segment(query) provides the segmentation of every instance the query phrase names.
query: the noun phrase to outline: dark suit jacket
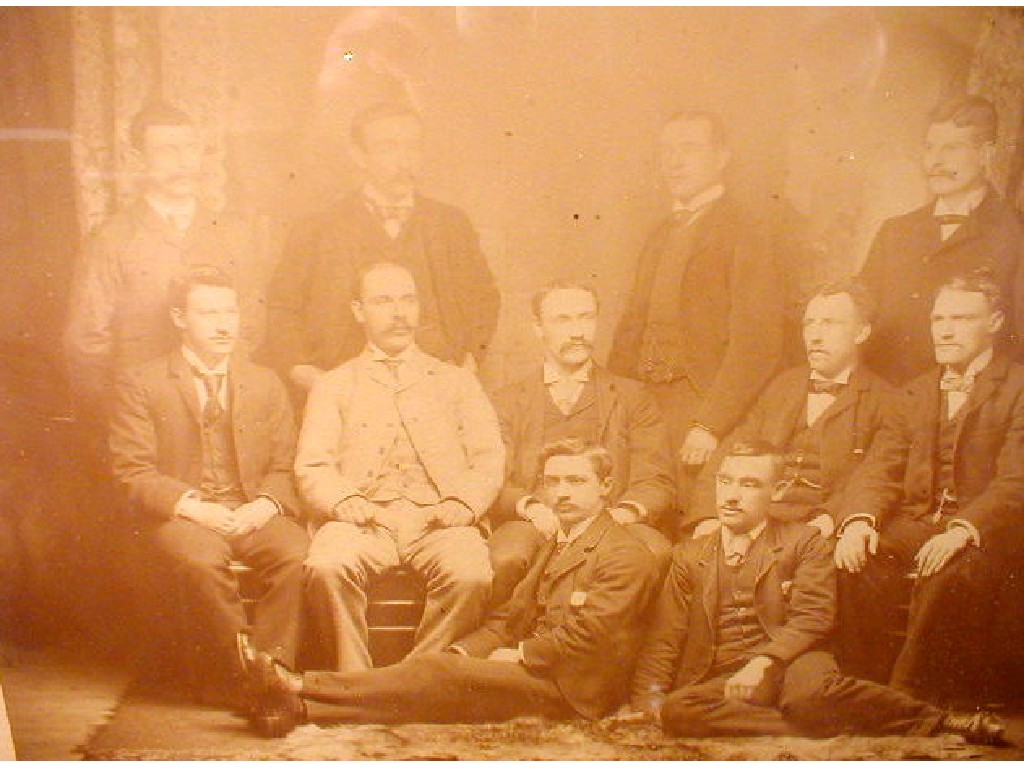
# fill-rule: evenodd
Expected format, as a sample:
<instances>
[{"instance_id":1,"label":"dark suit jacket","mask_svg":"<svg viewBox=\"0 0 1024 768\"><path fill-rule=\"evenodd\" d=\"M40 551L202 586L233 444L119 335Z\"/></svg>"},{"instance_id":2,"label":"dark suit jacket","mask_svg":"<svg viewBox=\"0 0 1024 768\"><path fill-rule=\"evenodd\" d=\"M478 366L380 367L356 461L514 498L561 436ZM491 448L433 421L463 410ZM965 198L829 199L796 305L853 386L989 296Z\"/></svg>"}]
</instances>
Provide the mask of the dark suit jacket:
<instances>
[{"instance_id":1,"label":"dark suit jacket","mask_svg":"<svg viewBox=\"0 0 1024 768\"><path fill-rule=\"evenodd\" d=\"M674 486L671 474L672 462L667 432L656 403L640 382L616 376L598 366L593 367L593 377L601 443L611 452L614 462L614 485L611 504L621 500L640 502L649 513L647 522L655 528L661 528L671 508L674 496ZM494 399L506 448L506 481L491 514L495 525L515 517L515 502L535 489L539 470L539 458L544 447L544 416L549 398L539 366L526 377L500 391Z\"/></svg>"},{"instance_id":2,"label":"dark suit jacket","mask_svg":"<svg viewBox=\"0 0 1024 768\"><path fill-rule=\"evenodd\" d=\"M540 550L528 573L505 605L495 611L481 628L455 643L473 657L485 657L498 647L514 647L521 641L527 670L554 681L569 704L583 717L594 719L604 716L621 703L619 698L639 644L642 615L656 592L656 567L646 546L602 512L578 540L563 552L555 565L554 575L546 589L541 589L541 578L554 547L554 538ZM535 635L534 631L539 617L546 614L550 629Z\"/></svg>"},{"instance_id":3,"label":"dark suit jacket","mask_svg":"<svg viewBox=\"0 0 1024 768\"><path fill-rule=\"evenodd\" d=\"M866 347L866 360L876 372L895 383L902 383L932 368L935 362L929 319L935 291L939 283L953 275L966 273L980 267L989 267L1002 288L1006 302L1012 311L1004 328L1007 334L1014 330L1018 341L1024 336L1024 230L1017 212L991 188L982 203L947 241L941 241L940 226L933 215L934 203L885 221L875 238L861 272L861 277L878 299L879 311Z\"/></svg>"},{"instance_id":4,"label":"dark suit jacket","mask_svg":"<svg viewBox=\"0 0 1024 768\"><path fill-rule=\"evenodd\" d=\"M985 541L1018 527L1024 514L1024 366L1011 362L999 353L977 377L960 419L954 446L954 490L958 499L958 516L973 523ZM837 524L855 513L874 515L880 528L895 513L919 519L934 512L938 465L936 457L939 420L941 416L940 371L938 367L907 384L900 394L894 412L896 416L885 425L869 455L850 481L843 503L837 508Z\"/></svg>"},{"instance_id":5,"label":"dark suit jacket","mask_svg":"<svg viewBox=\"0 0 1024 768\"><path fill-rule=\"evenodd\" d=\"M825 510L834 510L854 470L863 460L891 409L894 393L887 383L861 364L852 374L849 384L821 416L822 441L821 446L821 482L824 488ZM730 446L740 441L763 440L783 448L787 446L795 427L805 416L809 366L803 365L787 370L774 379L760 396L744 420L728 440L724 441L700 475L695 493L694 520L716 516L714 474Z\"/></svg>"},{"instance_id":6,"label":"dark suit jacket","mask_svg":"<svg viewBox=\"0 0 1024 768\"><path fill-rule=\"evenodd\" d=\"M113 474L127 493L136 513L152 518L170 519L181 494L200 485L202 474L202 456L199 400L189 366L179 351L123 373L119 382L110 435ZM282 383L273 372L233 356L229 366L230 407L235 448L243 489L249 501L264 493L273 497L288 511L297 512L299 508L293 482L292 467L294 459L295 429L290 403Z\"/></svg>"},{"instance_id":7,"label":"dark suit jacket","mask_svg":"<svg viewBox=\"0 0 1024 768\"><path fill-rule=\"evenodd\" d=\"M727 197L712 204L695 223L695 244L680 286L678 333L686 342L685 374L702 398L694 418L721 436L729 433L773 374L780 360L783 338L784 298L780 274L764 238L755 234L753 221ZM666 219L651 234L640 256L635 282L612 346L607 368L618 375L636 377L651 293L659 259L669 234L671 221Z\"/></svg>"},{"instance_id":8,"label":"dark suit jacket","mask_svg":"<svg viewBox=\"0 0 1024 768\"><path fill-rule=\"evenodd\" d=\"M770 520L760 539L751 549L749 556L758 558L754 600L757 616L770 640L755 653L770 656L786 666L803 653L822 647L833 626L835 615L835 572L829 547L816 528L804 524ZM648 637L638 660L633 689L634 703L642 702L655 691L666 692L701 681L710 670L714 659L718 598L718 564L721 536L719 531L677 544L666 581L661 591Z\"/></svg>"},{"instance_id":9,"label":"dark suit jacket","mask_svg":"<svg viewBox=\"0 0 1024 768\"><path fill-rule=\"evenodd\" d=\"M390 242L381 225L368 210L360 194L349 196L320 216L295 228L286 253L268 288L269 346L267 357L277 369L285 373L294 365L308 363L328 371L360 352L366 340L349 307L355 291L354 280L360 268L387 259ZM478 236L464 213L456 208L419 195L407 227L416 227L421 232L440 312L439 322L459 353L451 362L461 363L465 353L471 353L479 359L485 351L496 327L501 299L479 244Z\"/></svg>"}]
</instances>

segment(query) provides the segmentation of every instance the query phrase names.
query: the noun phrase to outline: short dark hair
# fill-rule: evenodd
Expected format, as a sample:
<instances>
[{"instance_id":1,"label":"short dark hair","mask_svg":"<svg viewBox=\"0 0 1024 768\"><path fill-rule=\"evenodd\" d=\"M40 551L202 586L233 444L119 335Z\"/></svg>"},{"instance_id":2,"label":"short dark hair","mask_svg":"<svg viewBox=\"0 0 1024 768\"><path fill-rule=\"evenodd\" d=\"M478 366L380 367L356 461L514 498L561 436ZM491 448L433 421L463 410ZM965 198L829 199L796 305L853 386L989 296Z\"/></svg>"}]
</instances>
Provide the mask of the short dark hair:
<instances>
[{"instance_id":1,"label":"short dark hair","mask_svg":"<svg viewBox=\"0 0 1024 768\"><path fill-rule=\"evenodd\" d=\"M237 290L232 277L221 267L214 265L196 265L189 268L186 273L173 279L168 289L169 308L184 310L187 306L188 297L193 289L199 286L209 286L226 288Z\"/></svg>"},{"instance_id":2,"label":"short dark hair","mask_svg":"<svg viewBox=\"0 0 1024 768\"><path fill-rule=\"evenodd\" d=\"M873 293L862 281L855 277L845 277L824 283L814 288L804 303L804 309L816 298L845 294L849 295L856 311L863 322L871 324L877 316L878 305Z\"/></svg>"},{"instance_id":3,"label":"short dark hair","mask_svg":"<svg viewBox=\"0 0 1024 768\"><path fill-rule=\"evenodd\" d=\"M983 144L996 141L998 136L998 114L992 102L980 96L974 95L955 95L944 99L933 109L929 116L929 125L951 122L960 127L973 127L975 131L975 138L978 144Z\"/></svg>"},{"instance_id":4,"label":"short dark hair","mask_svg":"<svg viewBox=\"0 0 1024 768\"><path fill-rule=\"evenodd\" d=\"M548 460L553 457L560 456L583 456L588 458L596 476L602 481L611 476L614 465L611 453L603 446L598 443L577 438L567 438L549 443L543 448L538 461L538 479L543 476L544 469Z\"/></svg>"},{"instance_id":5,"label":"short dark hair","mask_svg":"<svg viewBox=\"0 0 1024 768\"><path fill-rule=\"evenodd\" d=\"M531 298L531 307L533 315L536 319L540 319L541 309L545 298L550 294L556 291L563 290L580 290L588 293L594 297L595 305L600 306L599 298L594 287L584 282L570 279L560 279L549 283L536 291Z\"/></svg>"},{"instance_id":6,"label":"short dark hair","mask_svg":"<svg viewBox=\"0 0 1024 768\"><path fill-rule=\"evenodd\" d=\"M379 102L359 110L352 118L350 128L350 136L353 143L360 147L365 147L365 138L368 127L373 123L383 119L395 117L412 117L419 121L423 121L421 117L412 105L404 102L397 101L393 102Z\"/></svg>"},{"instance_id":7,"label":"short dark hair","mask_svg":"<svg viewBox=\"0 0 1024 768\"><path fill-rule=\"evenodd\" d=\"M415 277L409 268L396 262L383 260L363 265L353 275L351 286L351 296L356 300L361 300L365 279L368 274L383 269L397 269L410 275L413 279L414 286L416 284Z\"/></svg>"},{"instance_id":8,"label":"short dark hair","mask_svg":"<svg viewBox=\"0 0 1024 768\"><path fill-rule=\"evenodd\" d=\"M167 102L160 100L152 100L147 102L132 120L129 130L129 140L132 147L141 151L144 146L146 130L152 126L188 126L195 127L195 121L181 109Z\"/></svg>"},{"instance_id":9,"label":"short dark hair","mask_svg":"<svg viewBox=\"0 0 1024 768\"><path fill-rule=\"evenodd\" d=\"M1003 310L1003 291L988 267L981 267L969 273L951 276L941 282L934 293L933 301L943 289L983 294L986 298L992 311Z\"/></svg>"},{"instance_id":10,"label":"short dark hair","mask_svg":"<svg viewBox=\"0 0 1024 768\"><path fill-rule=\"evenodd\" d=\"M722 460L731 457L770 457L771 461L773 482L782 479L785 471L785 456L776 445L766 440L743 440L732 443Z\"/></svg>"},{"instance_id":11,"label":"short dark hair","mask_svg":"<svg viewBox=\"0 0 1024 768\"><path fill-rule=\"evenodd\" d=\"M709 125L712 143L719 147L728 147L728 135L723 121L719 114L708 110L683 110L674 113L663 123L663 127L676 122L692 122L703 121Z\"/></svg>"}]
</instances>

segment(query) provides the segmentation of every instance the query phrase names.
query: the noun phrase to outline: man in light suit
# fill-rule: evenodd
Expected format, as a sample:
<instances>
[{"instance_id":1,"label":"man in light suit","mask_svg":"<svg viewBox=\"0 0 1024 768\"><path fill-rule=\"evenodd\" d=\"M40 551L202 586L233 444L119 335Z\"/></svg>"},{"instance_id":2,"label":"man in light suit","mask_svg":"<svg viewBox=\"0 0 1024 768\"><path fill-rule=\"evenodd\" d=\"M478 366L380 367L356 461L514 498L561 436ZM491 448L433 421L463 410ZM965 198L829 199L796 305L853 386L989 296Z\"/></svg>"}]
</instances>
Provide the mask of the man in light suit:
<instances>
[{"instance_id":1,"label":"man in light suit","mask_svg":"<svg viewBox=\"0 0 1024 768\"><path fill-rule=\"evenodd\" d=\"M782 353L784 307L782 281L776 262L758 224L726 192L724 178L730 155L720 117L708 112L684 112L671 117L662 128L659 144L660 171L673 200L672 214L649 235L639 258L634 284L614 338L607 368L618 376L635 377L648 384L665 417L676 458L678 502L688 523L693 483L721 440L733 429L776 371Z\"/></svg>"},{"instance_id":2,"label":"man in light suit","mask_svg":"<svg viewBox=\"0 0 1024 768\"><path fill-rule=\"evenodd\" d=\"M1002 292L1006 317L998 345L1007 352L1014 337L1024 337L1024 228L1014 207L997 193L987 178L997 139L997 112L992 104L980 96L958 96L940 103L933 112L925 140L922 163L933 199L917 210L885 220L876 236L860 275L878 299L880 310L865 358L875 371L898 385L930 369L934 361L929 332L930 303L937 287L947 278L983 267L991 270Z\"/></svg>"},{"instance_id":3,"label":"man in light suit","mask_svg":"<svg viewBox=\"0 0 1024 768\"><path fill-rule=\"evenodd\" d=\"M296 228L268 290L269 329L268 355L286 380L304 397L317 377L359 353L365 338L349 310L356 274L369 265L383 260L400 264L412 272L419 292L420 322L415 334L419 348L442 361L475 368L487 350L498 319L501 298L473 227L463 211L423 195L417 190L423 157L423 123L416 111L404 103L377 103L354 115L351 127L351 154L366 178L362 188Z\"/></svg>"},{"instance_id":4,"label":"man in light suit","mask_svg":"<svg viewBox=\"0 0 1024 768\"><path fill-rule=\"evenodd\" d=\"M295 518L300 508L293 484L295 426L287 393L276 375L233 354L239 324L237 296L228 277L217 268L195 268L171 286L171 318L183 339L179 350L124 373L118 387L110 434L113 474L129 498L142 539L154 549L164 598L178 601L188 617L175 642L198 650L205 693L216 695L235 669L234 635L246 624L235 578L227 566L234 557L253 567L267 588L256 609L253 631L254 644L287 664L294 664L299 637L303 571L309 536Z\"/></svg>"},{"instance_id":5,"label":"man in light suit","mask_svg":"<svg viewBox=\"0 0 1024 768\"><path fill-rule=\"evenodd\" d=\"M667 560L670 544L661 531L674 534L674 488L668 435L655 401L639 382L611 374L592 359L600 306L594 289L578 282L559 281L539 290L533 297L534 330L544 347L544 364L497 394L494 400L507 452L506 481L487 519L496 529L488 540L495 575L492 602L498 606L509 597L546 538L554 535L558 527L556 514L538 498L539 459L544 446L559 438L574 437L605 445L614 459L614 483L609 514L643 540L655 555Z\"/></svg>"},{"instance_id":6,"label":"man in light suit","mask_svg":"<svg viewBox=\"0 0 1024 768\"><path fill-rule=\"evenodd\" d=\"M769 443L736 443L720 465L716 484L720 530L679 544L656 608L653 625L637 664L632 701L634 708L658 718L665 732L684 736L805 735L832 736L843 733L932 735L953 732L978 743L1001 744L1005 725L991 713L953 714L885 686L843 675L825 645L835 617L835 574L828 545L815 527L768 518L771 498L783 488L783 459Z\"/></svg>"},{"instance_id":7,"label":"man in light suit","mask_svg":"<svg viewBox=\"0 0 1024 768\"><path fill-rule=\"evenodd\" d=\"M410 658L394 666L353 673L315 672L293 675L265 654L254 653L242 643L242 656L253 688L261 693L253 724L267 735L282 735L304 716L303 699L331 704L330 717L365 722L489 722L530 715L562 720L578 716L594 720L608 714L621 702L622 687L640 641L639 618L658 589L657 571L645 546L611 519L606 507L612 484L612 458L606 449L573 438L547 446L541 455L542 481L539 493L559 518L559 530L535 558L511 599L482 625L457 639L445 652Z\"/></svg>"},{"instance_id":8,"label":"man in light suit","mask_svg":"<svg viewBox=\"0 0 1024 768\"><path fill-rule=\"evenodd\" d=\"M888 384L861 363L861 349L870 337L876 306L870 293L856 280L845 279L820 287L807 302L803 316L803 340L808 362L783 372L770 383L735 432L701 474L695 494L695 517L716 521L715 471L731 442L767 441L782 450L786 457L786 489L772 505L771 516L779 519L813 521L827 537L833 532L832 516L827 511L837 504L850 477L865 456L886 417L893 396ZM707 532L708 525L700 525L698 531Z\"/></svg>"},{"instance_id":9,"label":"man in light suit","mask_svg":"<svg viewBox=\"0 0 1024 768\"><path fill-rule=\"evenodd\" d=\"M996 598L1010 568L1018 559L1024 515L1024 368L993 349L1005 317L998 284L983 273L948 279L936 293L930 319L937 367L909 382L871 453L852 478L843 502L837 509L835 560L840 570L839 593L842 664L854 674L879 680L891 679L892 684L928 699L985 702L996 694L1005 661L992 652L993 629L1001 615ZM905 643L895 642L899 604L911 603Z\"/></svg>"},{"instance_id":10,"label":"man in light suit","mask_svg":"<svg viewBox=\"0 0 1024 768\"><path fill-rule=\"evenodd\" d=\"M365 582L369 576L406 562L427 581L426 603L412 653L441 650L481 620L490 592L492 573L487 549L477 525L501 487L505 455L495 412L472 372L426 355L414 342L421 303L411 271L392 262L369 266L360 275L351 310L368 340L363 353L319 378L308 398L295 464L299 488L320 525L312 541L307 562L309 618L317 639L338 670L353 671L371 667L367 638Z\"/></svg>"}]
</instances>

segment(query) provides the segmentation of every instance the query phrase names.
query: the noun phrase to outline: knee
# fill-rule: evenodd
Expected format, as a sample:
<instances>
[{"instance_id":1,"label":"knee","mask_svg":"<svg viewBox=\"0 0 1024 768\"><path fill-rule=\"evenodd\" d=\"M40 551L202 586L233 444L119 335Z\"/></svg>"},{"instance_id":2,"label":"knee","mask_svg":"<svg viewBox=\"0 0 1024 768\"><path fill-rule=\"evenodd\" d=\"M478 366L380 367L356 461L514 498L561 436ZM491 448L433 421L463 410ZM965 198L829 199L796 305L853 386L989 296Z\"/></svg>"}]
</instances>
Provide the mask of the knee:
<instances>
[{"instance_id":1,"label":"knee","mask_svg":"<svg viewBox=\"0 0 1024 768\"><path fill-rule=\"evenodd\" d=\"M362 584L365 580L363 571L355 559L324 551L310 551L306 556L303 564L303 568L306 581L311 585L320 586L339 583Z\"/></svg>"},{"instance_id":2,"label":"knee","mask_svg":"<svg viewBox=\"0 0 1024 768\"><path fill-rule=\"evenodd\" d=\"M441 565L442 577L444 582L464 592L475 592L489 590L491 586L494 572L490 560L486 557L453 557Z\"/></svg>"},{"instance_id":3,"label":"knee","mask_svg":"<svg viewBox=\"0 0 1024 768\"><path fill-rule=\"evenodd\" d=\"M522 571L528 567L540 543L537 536L530 533L534 530L532 525L525 523L531 530L525 531L518 527L516 522L504 524L488 541L489 556L492 568L495 573L504 573Z\"/></svg>"}]
</instances>

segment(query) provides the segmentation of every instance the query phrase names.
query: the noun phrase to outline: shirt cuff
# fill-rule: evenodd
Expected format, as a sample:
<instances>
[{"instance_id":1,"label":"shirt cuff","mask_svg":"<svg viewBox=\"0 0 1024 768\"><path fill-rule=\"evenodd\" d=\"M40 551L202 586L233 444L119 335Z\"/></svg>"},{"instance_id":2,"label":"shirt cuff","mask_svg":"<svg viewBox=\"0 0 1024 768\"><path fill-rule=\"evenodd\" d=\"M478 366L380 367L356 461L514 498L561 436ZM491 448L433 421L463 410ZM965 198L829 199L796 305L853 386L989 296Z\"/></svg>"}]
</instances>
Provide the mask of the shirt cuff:
<instances>
[{"instance_id":1,"label":"shirt cuff","mask_svg":"<svg viewBox=\"0 0 1024 768\"><path fill-rule=\"evenodd\" d=\"M622 500L616 503L614 506L631 509L637 514L637 522L644 523L648 517L648 512L645 506L639 502L635 501Z\"/></svg>"},{"instance_id":2,"label":"shirt cuff","mask_svg":"<svg viewBox=\"0 0 1024 768\"><path fill-rule=\"evenodd\" d=\"M977 547L981 547L980 534L975 525L967 520L959 518L954 518L949 521L947 525L947 530L954 528L962 528L967 530L971 542Z\"/></svg>"},{"instance_id":3,"label":"shirt cuff","mask_svg":"<svg viewBox=\"0 0 1024 768\"><path fill-rule=\"evenodd\" d=\"M265 493L257 495L255 501L265 500L274 506L276 514L284 514L284 510L282 506L272 495Z\"/></svg>"},{"instance_id":4,"label":"shirt cuff","mask_svg":"<svg viewBox=\"0 0 1024 768\"><path fill-rule=\"evenodd\" d=\"M453 496L449 496L441 499L441 502L454 502L458 504L468 511L472 518L472 526L479 522L479 517L473 509L461 499Z\"/></svg>"},{"instance_id":5,"label":"shirt cuff","mask_svg":"<svg viewBox=\"0 0 1024 768\"><path fill-rule=\"evenodd\" d=\"M518 663L525 664L524 642L520 641L516 647L519 656Z\"/></svg>"},{"instance_id":6,"label":"shirt cuff","mask_svg":"<svg viewBox=\"0 0 1024 768\"><path fill-rule=\"evenodd\" d=\"M539 501L533 496L528 494L522 497L516 502L515 509L518 516L523 519L526 519L526 509L528 505Z\"/></svg>"},{"instance_id":7,"label":"shirt cuff","mask_svg":"<svg viewBox=\"0 0 1024 768\"><path fill-rule=\"evenodd\" d=\"M464 648L456 644L452 644L445 649L447 652L466 657L470 656Z\"/></svg>"},{"instance_id":8,"label":"shirt cuff","mask_svg":"<svg viewBox=\"0 0 1024 768\"><path fill-rule=\"evenodd\" d=\"M837 538L841 536L849 525L856 521L863 521L868 523L872 528L876 528L876 518L872 515L864 513L850 515L835 531L835 535Z\"/></svg>"},{"instance_id":9,"label":"shirt cuff","mask_svg":"<svg viewBox=\"0 0 1024 768\"><path fill-rule=\"evenodd\" d=\"M174 507L174 515L178 517L187 517L190 512L201 502L201 496L199 491L193 489L185 492L179 498Z\"/></svg>"}]
</instances>

